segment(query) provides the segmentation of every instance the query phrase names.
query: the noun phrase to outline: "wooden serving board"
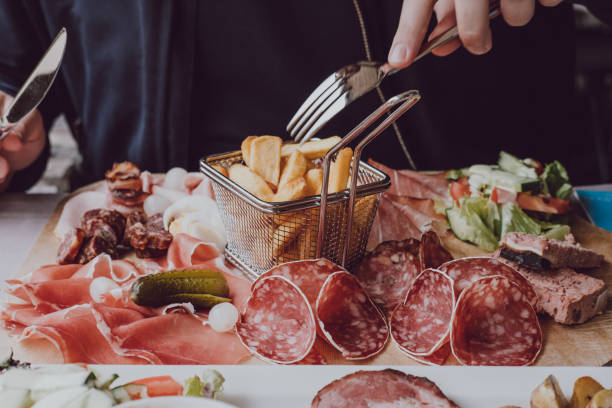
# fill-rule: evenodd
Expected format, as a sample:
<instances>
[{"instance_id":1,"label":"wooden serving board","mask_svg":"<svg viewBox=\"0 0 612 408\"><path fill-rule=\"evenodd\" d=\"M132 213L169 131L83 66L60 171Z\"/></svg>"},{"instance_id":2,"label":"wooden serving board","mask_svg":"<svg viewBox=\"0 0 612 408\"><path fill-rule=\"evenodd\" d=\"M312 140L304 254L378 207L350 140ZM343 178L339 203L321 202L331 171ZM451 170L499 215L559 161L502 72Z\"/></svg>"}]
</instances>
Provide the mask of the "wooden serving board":
<instances>
[{"instance_id":1,"label":"wooden serving board","mask_svg":"<svg viewBox=\"0 0 612 408\"><path fill-rule=\"evenodd\" d=\"M602 366L612 362L612 298L605 313L583 324L574 326L566 326L555 323L551 318L542 316L540 318L544 336L544 347L535 365L544 366ZM583 246L604 254L605 262L601 268L591 271L590 275L603 279L610 288L612 288L612 232L601 229L576 216L572 220L571 225L572 231L576 238ZM63 207L69 196L57 206L32 248L18 275L23 276L43 265L54 263L59 241L52 233ZM325 356L329 364L389 365L414 365L418 363L401 353L395 344L390 341L383 352L370 359L359 361L347 361L334 349L322 340L318 339L314 347ZM442 236L443 245L450 251L455 258L469 256L485 255L484 251L472 245L460 241L451 232ZM266 364L253 357L244 362L247 364ZM74 193L96 189L97 183ZM452 365L457 363L451 355L446 364ZM4 333L0 333L0 343L6 342ZM0 344L0 350L6 347Z\"/></svg>"}]
</instances>

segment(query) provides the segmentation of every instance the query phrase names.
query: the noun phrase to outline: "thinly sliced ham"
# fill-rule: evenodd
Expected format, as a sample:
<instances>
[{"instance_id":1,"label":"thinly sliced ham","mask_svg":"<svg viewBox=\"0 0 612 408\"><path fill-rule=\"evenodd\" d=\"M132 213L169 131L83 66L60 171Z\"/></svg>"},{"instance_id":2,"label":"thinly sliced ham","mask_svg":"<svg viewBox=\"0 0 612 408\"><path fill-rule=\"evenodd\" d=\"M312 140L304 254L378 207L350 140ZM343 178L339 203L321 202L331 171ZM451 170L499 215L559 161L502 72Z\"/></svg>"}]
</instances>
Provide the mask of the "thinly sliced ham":
<instances>
[{"instance_id":1,"label":"thinly sliced ham","mask_svg":"<svg viewBox=\"0 0 612 408\"><path fill-rule=\"evenodd\" d=\"M0 320L12 338L13 345L24 359L37 363L70 362L116 364L155 363L160 364L224 364L237 363L250 355L233 332L217 333L208 325L206 311L196 311L191 304L176 304L154 309L136 305L130 299L130 287L137 277L146 273L163 273L164 269L156 261L146 260L141 268L126 260L112 260L106 255L101 255L85 265L49 265L41 268L22 280L9 280L6 291L10 296L11 302L5 304L0 315ZM250 282L228 265L215 247L195 240L188 236L178 236L172 244L165 264L184 269L201 269L218 270L226 277L234 305L242 310L250 293ZM114 281L106 293L97 293L94 300L89 292L93 281L107 279Z\"/></svg>"},{"instance_id":2,"label":"thinly sliced ham","mask_svg":"<svg viewBox=\"0 0 612 408\"><path fill-rule=\"evenodd\" d=\"M75 195L66 202L63 208L59 219L54 229L54 233L58 238L62 239L66 233L70 232L72 229L81 225L81 219L84 213L90 210L102 207L100 203L105 203L107 199L107 196L105 192L97 191L89 191Z\"/></svg>"},{"instance_id":3,"label":"thinly sliced ham","mask_svg":"<svg viewBox=\"0 0 612 408\"><path fill-rule=\"evenodd\" d=\"M389 175L392 185L388 192L395 195L423 199L438 199L450 205L451 201L448 191L448 180L446 180L444 172L432 173L426 173L409 170L395 170L370 159L368 163Z\"/></svg>"}]
</instances>

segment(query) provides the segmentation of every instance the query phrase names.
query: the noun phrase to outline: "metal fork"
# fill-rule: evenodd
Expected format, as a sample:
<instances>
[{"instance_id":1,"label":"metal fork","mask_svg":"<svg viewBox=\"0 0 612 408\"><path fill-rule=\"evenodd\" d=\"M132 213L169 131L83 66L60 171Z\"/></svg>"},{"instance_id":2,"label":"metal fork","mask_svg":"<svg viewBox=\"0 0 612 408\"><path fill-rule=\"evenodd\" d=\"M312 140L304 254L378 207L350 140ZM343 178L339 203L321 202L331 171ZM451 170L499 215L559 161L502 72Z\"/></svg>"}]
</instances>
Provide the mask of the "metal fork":
<instances>
[{"instance_id":1,"label":"metal fork","mask_svg":"<svg viewBox=\"0 0 612 408\"><path fill-rule=\"evenodd\" d=\"M332 118L352 102L374 89L381 83L384 78L399 71L401 69L390 69L386 63L363 61L355 64L348 65L335 72L325 79L310 95L299 108L287 125L287 130L295 142L304 143L310 139ZM445 44L458 37L458 28L454 26L428 42L424 43L414 61L417 61L429 53L434 49ZM499 15L499 0L490 0L490 9L489 18L493 19Z\"/></svg>"}]
</instances>

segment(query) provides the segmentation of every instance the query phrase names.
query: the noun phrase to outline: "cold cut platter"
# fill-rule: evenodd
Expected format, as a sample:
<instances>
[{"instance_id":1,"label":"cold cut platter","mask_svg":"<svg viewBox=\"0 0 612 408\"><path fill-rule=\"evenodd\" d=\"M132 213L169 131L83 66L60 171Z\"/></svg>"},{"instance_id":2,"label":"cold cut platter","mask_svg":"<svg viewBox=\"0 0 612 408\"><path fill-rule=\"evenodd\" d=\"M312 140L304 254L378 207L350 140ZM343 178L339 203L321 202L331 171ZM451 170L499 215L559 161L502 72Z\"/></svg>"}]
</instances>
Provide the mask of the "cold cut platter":
<instances>
[{"instance_id":1,"label":"cold cut platter","mask_svg":"<svg viewBox=\"0 0 612 408\"><path fill-rule=\"evenodd\" d=\"M127 162L117 164L106 174L106 180L78 191L58 206L16 278L6 283L9 299L2 313L3 325L19 358L35 362L79 362L109 364L153 363L160 364L275 364L472 365L603 365L612 359L612 315L607 291L612 282L612 233L599 229L571 212L566 199L571 186L562 166L556 162L545 166L532 160L521 160L502 152L499 163L433 174L394 170L373 162L369 164L390 177L392 187L380 196L375 220L361 229L369 232L368 251L348 270L326 258L314 259L314 235L301 222L272 224L270 239L281 239L265 261L275 265L253 280L225 259L223 249L232 245L227 210L214 204L220 188L203 175L174 168L164 175L153 175ZM302 148L288 147L270 135L244 140L241 163L217 167L218 177L224 177L258 199L270 202L292 202L321 194L322 175L319 160L337 140L314 141ZM350 180L351 149L341 151L331 167L330 184L340 195Z\"/></svg>"}]
</instances>

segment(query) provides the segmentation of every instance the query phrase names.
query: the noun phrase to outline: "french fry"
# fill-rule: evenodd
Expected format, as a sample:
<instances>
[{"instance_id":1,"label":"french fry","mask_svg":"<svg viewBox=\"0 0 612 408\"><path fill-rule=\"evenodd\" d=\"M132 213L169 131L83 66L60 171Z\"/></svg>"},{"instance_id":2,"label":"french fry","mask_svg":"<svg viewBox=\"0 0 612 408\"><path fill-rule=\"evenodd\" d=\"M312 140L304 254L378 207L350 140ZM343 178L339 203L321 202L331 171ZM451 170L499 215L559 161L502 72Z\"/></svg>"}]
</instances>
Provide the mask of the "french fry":
<instances>
[{"instance_id":1,"label":"french fry","mask_svg":"<svg viewBox=\"0 0 612 408\"><path fill-rule=\"evenodd\" d=\"M244 163L248 166L250 166L251 144L257 137L258 136L249 136L245 139L244 139L241 145L241 150L242 156Z\"/></svg>"},{"instance_id":2,"label":"french fry","mask_svg":"<svg viewBox=\"0 0 612 408\"><path fill-rule=\"evenodd\" d=\"M310 196L319 195L321 194L321 190L323 179L323 170L319 168L314 168L307 171L305 177L307 188L305 194L306 197Z\"/></svg>"},{"instance_id":3,"label":"french fry","mask_svg":"<svg viewBox=\"0 0 612 408\"><path fill-rule=\"evenodd\" d=\"M260 175L263 179L276 186L278 186L280 174L280 165L282 140L278 137L274 136L260 136L250 141L250 148L249 161L248 165L251 170Z\"/></svg>"},{"instance_id":4,"label":"french fry","mask_svg":"<svg viewBox=\"0 0 612 408\"><path fill-rule=\"evenodd\" d=\"M570 400L570 408L585 408L592 399L595 394L599 391L603 389L602 385L591 377L585 376L577 379L574 384L573 393Z\"/></svg>"},{"instance_id":5,"label":"french fry","mask_svg":"<svg viewBox=\"0 0 612 408\"><path fill-rule=\"evenodd\" d=\"M296 149L303 153L306 158L311 160L323 157L327 152L342 139L338 136L333 136L319 140L311 140L305 143L301 146L296 143L284 144L281 150L281 154L283 157L290 156Z\"/></svg>"},{"instance_id":6,"label":"french fry","mask_svg":"<svg viewBox=\"0 0 612 408\"><path fill-rule=\"evenodd\" d=\"M329 181L329 194L341 191L347 188L347 184L348 180L352 156L352 148L347 147L338 152L336 159L331 165Z\"/></svg>"},{"instance_id":7,"label":"french fry","mask_svg":"<svg viewBox=\"0 0 612 408\"><path fill-rule=\"evenodd\" d=\"M278 202L297 200L306 196L305 194L307 187L304 177L300 177L294 179L280 187L274 197L273 201Z\"/></svg>"},{"instance_id":8,"label":"french fry","mask_svg":"<svg viewBox=\"0 0 612 408\"><path fill-rule=\"evenodd\" d=\"M228 170L224 167L220 165L216 164L218 165L212 165L213 168L224 176L226 177L230 177L229 176Z\"/></svg>"},{"instance_id":9,"label":"french fry","mask_svg":"<svg viewBox=\"0 0 612 408\"><path fill-rule=\"evenodd\" d=\"M272 243L273 242L272 248L274 257L280 257L301 232L308 221L305 217L298 214L294 214L291 219L281 222L274 231Z\"/></svg>"},{"instance_id":10,"label":"french fry","mask_svg":"<svg viewBox=\"0 0 612 408\"><path fill-rule=\"evenodd\" d=\"M244 165L238 164L233 164L229 170L229 178L233 181L258 198L265 201L272 201L274 197L274 194L264 179Z\"/></svg>"},{"instance_id":11,"label":"french fry","mask_svg":"<svg viewBox=\"0 0 612 408\"><path fill-rule=\"evenodd\" d=\"M287 183L304 175L308 167L308 161L302 153L298 149L290 155L282 169L280 180L278 184L279 190Z\"/></svg>"}]
</instances>

